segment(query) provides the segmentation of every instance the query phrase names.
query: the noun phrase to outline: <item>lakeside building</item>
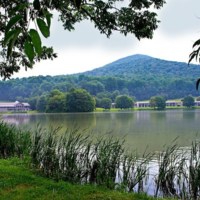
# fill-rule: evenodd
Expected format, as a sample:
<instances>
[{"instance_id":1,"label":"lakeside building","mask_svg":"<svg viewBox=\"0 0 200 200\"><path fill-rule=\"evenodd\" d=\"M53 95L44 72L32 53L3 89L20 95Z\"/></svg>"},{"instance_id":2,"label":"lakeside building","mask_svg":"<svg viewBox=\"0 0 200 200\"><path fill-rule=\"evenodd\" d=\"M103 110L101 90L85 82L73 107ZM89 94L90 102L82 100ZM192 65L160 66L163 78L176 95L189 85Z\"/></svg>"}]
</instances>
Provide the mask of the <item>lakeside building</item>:
<instances>
[{"instance_id":1,"label":"lakeside building","mask_svg":"<svg viewBox=\"0 0 200 200\"><path fill-rule=\"evenodd\" d=\"M195 106L200 106L200 101L195 101Z\"/></svg>"},{"instance_id":2,"label":"lakeside building","mask_svg":"<svg viewBox=\"0 0 200 200\"><path fill-rule=\"evenodd\" d=\"M13 102L0 102L0 112L9 112L7 111L16 112L25 112L30 110L30 105L27 103L21 103L17 101Z\"/></svg>"},{"instance_id":3,"label":"lakeside building","mask_svg":"<svg viewBox=\"0 0 200 200\"><path fill-rule=\"evenodd\" d=\"M139 101L134 103L134 107L140 108L143 107L141 108L150 107L150 102L148 101Z\"/></svg>"},{"instance_id":4,"label":"lakeside building","mask_svg":"<svg viewBox=\"0 0 200 200\"><path fill-rule=\"evenodd\" d=\"M166 102L166 106L169 107L181 107L183 106L183 102L181 101L177 101L167 100ZM135 107L140 108L150 107L150 102L148 101L137 101L139 102L135 102L134 105ZM200 101L195 101L194 104L194 106L198 106L196 107L200 106Z\"/></svg>"},{"instance_id":5,"label":"lakeside building","mask_svg":"<svg viewBox=\"0 0 200 200\"><path fill-rule=\"evenodd\" d=\"M179 107L183 106L183 102L181 101L168 101L170 100L166 101L166 106L173 107Z\"/></svg>"}]
</instances>

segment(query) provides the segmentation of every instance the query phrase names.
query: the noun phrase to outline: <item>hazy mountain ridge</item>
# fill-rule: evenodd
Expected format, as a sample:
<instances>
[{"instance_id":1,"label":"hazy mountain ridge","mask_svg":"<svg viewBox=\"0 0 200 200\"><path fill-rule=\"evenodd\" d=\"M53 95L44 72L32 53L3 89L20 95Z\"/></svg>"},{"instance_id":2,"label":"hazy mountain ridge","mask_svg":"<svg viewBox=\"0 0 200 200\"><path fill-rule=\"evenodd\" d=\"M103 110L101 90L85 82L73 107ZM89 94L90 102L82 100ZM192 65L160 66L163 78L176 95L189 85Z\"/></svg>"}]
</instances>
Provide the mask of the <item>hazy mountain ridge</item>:
<instances>
[{"instance_id":1,"label":"hazy mountain ridge","mask_svg":"<svg viewBox=\"0 0 200 200\"><path fill-rule=\"evenodd\" d=\"M194 65L192 64L188 65L187 63L174 61L169 61L151 57L145 55L138 54L130 56L115 61L104 66L93 70L91 71L84 72L83 74L93 76L120 76L118 77L126 76L131 77L140 76L138 77L144 76L144 78L147 76L162 76L162 77L167 75L168 78L172 77L181 78L195 78L200 77L200 68L198 65Z\"/></svg>"}]
</instances>

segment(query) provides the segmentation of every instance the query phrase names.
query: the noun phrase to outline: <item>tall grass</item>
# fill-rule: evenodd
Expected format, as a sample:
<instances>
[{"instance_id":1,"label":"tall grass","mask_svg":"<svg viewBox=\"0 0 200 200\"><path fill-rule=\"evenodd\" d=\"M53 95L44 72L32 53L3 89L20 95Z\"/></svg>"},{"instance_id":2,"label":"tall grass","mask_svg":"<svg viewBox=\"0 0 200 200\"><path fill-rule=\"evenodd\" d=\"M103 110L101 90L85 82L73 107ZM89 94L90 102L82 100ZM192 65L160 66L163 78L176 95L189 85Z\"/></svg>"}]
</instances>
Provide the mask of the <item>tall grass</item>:
<instances>
[{"instance_id":1,"label":"tall grass","mask_svg":"<svg viewBox=\"0 0 200 200\"><path fill-rule=\"evenodd\" d=\"M156 176L155 182L156 186L155 196L174 197L181 199L191 199L195 200L200 199L200 144L198 141L194 141L191 146L191 147L183 149L179 147L175 144L167 147L166 151L161 152L159 156L158 162L159 166L158 174L154 175Z\"/></svg>"},{"instance_id":2,"label":"tall grass","mask_svg":"<svg viewBox=\"0 0 200 200\"><path fill-rule=\"evenodd\" d=\"M54 129L43 129L38 125L34 132L23 131L11 125L7 125L5 122L0 122L0 158L6 158L14 156L21 157L29 155L32 166L43 174L43 175L56 180L61 180L74 183L102 185L111 189L121 189L130 192L148 192L146 186L149 181L151 185L155 185L154 190L154 196L173 197L180 199L191 199L195 200L200 199L200 142L196 141L188 148L181 148L174 144L168 147L163 151L157 154L144 154L141 158L135 153L128 152L124 146L124 139L118 139L111 137L107 137L93 138L92 133L87 133L87 130L82 130L75 128L60 134L60 128ZM153 174L150 173L151 163L153 159L157 166L157 172Z\"/></svg>"},{"instance_id":3,"label":"tall grass","mask_svg":"<svg viewBox=\"0 0 200 200\"><path fill-rule=\"evenodd\" d=\"M77 183L87 183L105 186L113 190L118 185L123 185L124 190L132 191L137 184L138 192L142 192L143 178L144 180L147 170L147 157L137 161L137 157L126 153L126 150L124 146L124 140L116 139L112 137L102 137L94 139L91 134L82 133L79 129L68 130L60 136L57 135L58 129L53 129L46 133L46 130L42 130L38 127L33 136L31 155L33 165L47 176L58 180L62 180ZM117 182L116 178L117 174L120 175ZM134 182L132 179L134 175Z\"/></svg>"},{"instance_id":4,"label":"tall grass","mask_svg":"<svg viewBox=\"0 0 200 200\"><path fill-rule=\"evenodd\" d=\"M12 156L16 156L20 157L24 155L28 155L29 153L29 149L31 145L30 132L21 130L12 125L8 125L5 123L1 121L0 124L0 158L7 158Z\"/></svg>"},{"instance_id":5,"label":"tall grass","mask_svg":"<svg viewBox=\"0 0 200 200\"><path fill-rule=\"evenodd\" d=\"M176 144L167 147L165 151L159 153L158 158L158 164L159 168L158 173L156 180L156 189L155 194L156 198L158 196L158 192L161 191L164 197L165 196L173 196L176 194L175 181L177 173L178 167L177 169L178 164L177 161L179 160L178 157L179 156L177 152L178 148Z\"/></svg>"}]
</instances>

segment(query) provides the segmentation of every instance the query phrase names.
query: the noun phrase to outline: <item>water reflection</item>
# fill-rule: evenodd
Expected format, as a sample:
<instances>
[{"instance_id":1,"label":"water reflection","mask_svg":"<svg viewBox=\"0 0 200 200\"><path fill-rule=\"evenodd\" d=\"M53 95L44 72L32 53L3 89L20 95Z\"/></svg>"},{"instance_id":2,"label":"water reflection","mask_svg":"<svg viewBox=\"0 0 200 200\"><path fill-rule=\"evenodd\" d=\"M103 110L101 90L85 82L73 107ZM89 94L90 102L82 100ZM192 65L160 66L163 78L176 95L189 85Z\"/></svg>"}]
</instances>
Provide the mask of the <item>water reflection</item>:
<instances>
[{"instance_id":1,"label":"water reflection","mask_svg":"<svg viewBox=\"0 0 200 200\"><path fill-rule=\"evenodd\" d=\"M148 151L158 151L162 149L165 144L170 144L178 136L178 142L180 146L186 146L191 144L192 139L193 140L200 136L198 135L200 126L199 122L200 116L200 111L198 110L187 111L183 110L170 110L168 111L145 111L125 112L109 113L111 112L95 113L81 113L59 114L35 114L31 115L27 114L23 114L3 115L2 117L6 122L18 125L19 126L27 126L34 129L38 123L43 127L47 127L51 126L56 127L63 127L62 130L70 129L75 126L83 129L87 129L97 135L108 133L112 134L117 137L122 137L126 136L126 146L131 149L136 149L140 152L143 152L148 145Z\"/></svg>"},{"instance_id":2,"label":"water reflection","mask_svg":"<svg viewBox=\"0 0 200 200\"><path fill-rule=\"evenodd\" d=\"M2 117L5 122L11 124L17 125L18 126L24 124L28 124L30 121L30 115L26 114L19 114L21 115L15 114L16 115L12 114L14 115L3 115L3 117Z\"/></svg>"}]
</instances>

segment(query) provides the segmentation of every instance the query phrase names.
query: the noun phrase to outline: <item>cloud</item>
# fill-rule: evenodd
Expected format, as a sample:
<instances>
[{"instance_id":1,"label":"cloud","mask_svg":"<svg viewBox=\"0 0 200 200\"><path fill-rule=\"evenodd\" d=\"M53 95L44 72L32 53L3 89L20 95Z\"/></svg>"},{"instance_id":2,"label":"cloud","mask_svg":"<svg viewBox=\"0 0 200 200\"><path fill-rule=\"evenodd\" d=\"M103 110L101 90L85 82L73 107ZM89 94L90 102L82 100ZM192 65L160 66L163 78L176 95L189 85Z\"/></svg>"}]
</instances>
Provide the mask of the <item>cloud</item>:
<instances>
[{"instance_id":1,"label":"cloud","mask_svg":"<svg viewBox=\"0 0 200 200\"><path fill-rule=\"evenodd\" d=\"M161 22L159 28L163 33L168 35L172 37L175 37L179 35L184 35L200 31L200 10L199 12L200 5L200 1L198 0L192 0L194 1L188 0L167 0L167 2L164 7L164 8L160 10L159 15L160 19L161 17Z\"/></svg>"},{"instance_id":2,"label":"cloud","mask_svg":"<svg viewBox=\"0 0 200 200\"><path fill-rule=\"evenodd\" d=\"M192 50L192 45L195 40L199 38L200 26L200 19L198 18L200 5L200 0L167 0L167 4L159 12L159 17L161 21L158 28L155 32L153 40L143 39L139 42L133 35L129 35L126 37L115 32L108 40L105 35L100 34L98 30L95 29L92 23L85 21L77 24L74 31L70 32L66 30L63 30L62 24L55 19L53 20L50 38L44 42L49 46L53 46L55 50L58 54L58 58L52 61L44 61L36 64L33 70L29 70L26 72L22 70L13 77L19 77L35 75L48 75L69 74L87 71L99 67L123 57L139 53L144 54L163 59L178 61L188 62L188 57Z\"/></svg>"}]
</instances>

